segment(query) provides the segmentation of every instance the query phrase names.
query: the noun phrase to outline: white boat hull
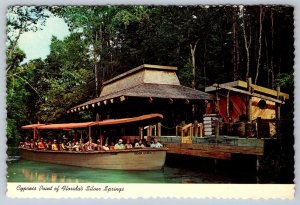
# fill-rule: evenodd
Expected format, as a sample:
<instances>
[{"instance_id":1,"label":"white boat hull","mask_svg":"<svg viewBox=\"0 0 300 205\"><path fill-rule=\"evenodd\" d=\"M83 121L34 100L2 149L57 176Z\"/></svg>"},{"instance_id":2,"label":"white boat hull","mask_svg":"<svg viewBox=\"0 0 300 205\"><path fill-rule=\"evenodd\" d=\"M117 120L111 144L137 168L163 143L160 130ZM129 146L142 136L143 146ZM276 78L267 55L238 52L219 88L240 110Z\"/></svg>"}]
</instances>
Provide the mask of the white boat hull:
<instances>
[{"instance_id":1,"label":"white boat hull","mask_svg":"<svg viewBox=\"0 0 300 205\"><path fill-rule=\"evenodd\" d=\"M63 151L36 150L21 148L20 150L20 154L23 159L44 162L58 164L69 165L83 167L97 168L104 169L127 170L159 170L164 166L166 157L166 148L151 148L135 149L121 150L101 151L85 152Z\"/></svg>"}]
</instances>

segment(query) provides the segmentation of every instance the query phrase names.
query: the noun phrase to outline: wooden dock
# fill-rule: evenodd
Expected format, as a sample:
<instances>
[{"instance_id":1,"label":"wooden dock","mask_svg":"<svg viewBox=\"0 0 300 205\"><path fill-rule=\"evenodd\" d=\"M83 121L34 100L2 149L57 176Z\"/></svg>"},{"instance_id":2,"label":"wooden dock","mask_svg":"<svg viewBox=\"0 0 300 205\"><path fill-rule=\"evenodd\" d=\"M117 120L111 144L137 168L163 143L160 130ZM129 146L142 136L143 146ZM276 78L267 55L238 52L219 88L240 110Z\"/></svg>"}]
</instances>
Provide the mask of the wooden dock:
<instances>
[{"instance_id":1,"label":"wooden dock","mask_svg":"<svg viewBox=\"0 0 300 205\"><path fill-rule=\"evenodd\" d=\"M264 156L267 150L270 146L268 146L277 142L277 139L265 138L267 139L247 138L231 137L227 136L211 137L193 137L190 143L182 143L181 137L169 136L167 137L159 137L158 140L168 148L167 153L172 154L178 154L183 155L204 157L218 159L230 160L233 154L239 154L260 156Z\"/></svg>"}]
</instances>

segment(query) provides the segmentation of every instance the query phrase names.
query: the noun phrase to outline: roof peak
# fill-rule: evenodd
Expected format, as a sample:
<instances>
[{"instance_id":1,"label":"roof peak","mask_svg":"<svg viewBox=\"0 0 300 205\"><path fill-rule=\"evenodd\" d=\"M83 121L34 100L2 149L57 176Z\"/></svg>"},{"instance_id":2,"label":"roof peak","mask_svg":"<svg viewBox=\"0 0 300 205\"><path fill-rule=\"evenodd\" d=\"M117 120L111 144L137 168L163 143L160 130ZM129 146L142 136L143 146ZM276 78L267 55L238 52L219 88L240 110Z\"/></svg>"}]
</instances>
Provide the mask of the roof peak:
<instances>
[{"instance_id":1,"label":"roof peak","mask_svg":"<svg viewBox=\"0 0 300 205\"><path fill-rule=\"evenodd\" d=\"M153 65L155 64L143 64L126 72L116 76L116 77L113 78L104 82L103 85L106 85L110 83L123 78L130 75L140 71L148 69L151 70L155 70L172 71L177 71L177 67L173 66Z\"/></svg>"}]
</instances>

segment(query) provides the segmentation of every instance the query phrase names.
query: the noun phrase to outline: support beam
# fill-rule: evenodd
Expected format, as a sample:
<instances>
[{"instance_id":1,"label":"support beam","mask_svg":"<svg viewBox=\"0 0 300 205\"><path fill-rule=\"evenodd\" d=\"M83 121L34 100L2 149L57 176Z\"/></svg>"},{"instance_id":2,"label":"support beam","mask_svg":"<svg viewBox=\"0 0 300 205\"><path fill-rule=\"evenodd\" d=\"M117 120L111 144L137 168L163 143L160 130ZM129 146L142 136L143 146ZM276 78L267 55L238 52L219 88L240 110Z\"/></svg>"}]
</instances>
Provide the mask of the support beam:
<instances>
[{"instance_id":1,"label":"support beam","mask_svg":"<svg viewBox=\"0 0 300 205\"><path fill-rule=\"evenodd\" d=\"M280 120L281 116L280 115L280 111L281 105L278 103L276 103L276 119L279 120ZM280 88L278 85L277 90L277 99L280 99Z\"/></svg>"},{"instance_id":2,"label":"support beam","mask_svg":"<svg viewBox=\"0 0 300 205\"><path fill-rule=\"evenodd\" d=\"M139 140L143 138L143 127L139 127Z\"/></svg>"},{"instance_id":3,"label":"support beam","mask_svg":"<svg viewBox=\"0 0 300 205\"><path fill-rule=\"evenodd\" d=\"M161 125L160 121L157 125L157 136L160 137L161 137Z\"/></svg>"},{"instance_id":4,"label":"support beam","mask_svg":"<svg viewBox=\"0 0 300 205\"><path fill-rule=\"evenodd\" d=\"M252 118L252 96L248 95L246 97L247 105L246 110L247 118L248 122L251 122ZM248 92L252 93L252 79L250 78L248 78L247 85Z\"/></svg>"},{"instance_id":5,"label":"support beam","mask_svg":"<svg viewBox=\"0 0 300 205\"><path fill-rule=\"evenodd\" d=\"M274 98L270 97L255 93L252 93L248 91L243 90L236 88L225 86L217 84L213 84L213 86L217 88L221 88L229 90L240 93L256 97L260 98L274 102L280 103L283 104L285 103L281 100L278 100Z\"/></svg>"}]
</instances>

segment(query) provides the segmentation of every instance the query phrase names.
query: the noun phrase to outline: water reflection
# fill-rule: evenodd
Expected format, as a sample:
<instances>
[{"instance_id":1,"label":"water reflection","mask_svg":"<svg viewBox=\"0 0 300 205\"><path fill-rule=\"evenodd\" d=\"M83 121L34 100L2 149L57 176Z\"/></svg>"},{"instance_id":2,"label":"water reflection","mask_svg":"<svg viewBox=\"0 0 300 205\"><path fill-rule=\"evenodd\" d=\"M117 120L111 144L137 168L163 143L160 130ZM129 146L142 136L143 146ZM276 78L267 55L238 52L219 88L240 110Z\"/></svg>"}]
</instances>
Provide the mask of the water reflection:
<instances>
[{"instance_id":1,"label":"water reflection","mask_svg":"<svg viewBox=\"0 0 300 205\"><path fill-rule=\"evenodd\" d=\"M34 182L57 183L186 183L257 183L257 175L249 175L241 173L240 174L228 172L212 170L212 169L205 170L197 168L186 167L185 165L181 164L171 166L167 164L163 170L153 171L135 171L113 170L107 170L78 167L44 163L34 161L30 161L16 158L9 158L7 161L8 168L7 169L7 182ZM264 183L260 179L259 183ZM202 166L206 167L207 163Z\"/></svg>"},{"instance_id":2,"label":"water reflection","mask_svg":"<svg viewBox=\"0 0 300 205\"><path fill-rule=\"evenodd\" d=\"M7 161L8 167L8 171L7 178L9 182L41 182L64 183L78 183L83 182L106 183L165 183L163 170L153 171L133 171L111 170L106 170L86 168L52 164L30 161L21 159L17 161Z\"/></svg>"}]
</instances>

